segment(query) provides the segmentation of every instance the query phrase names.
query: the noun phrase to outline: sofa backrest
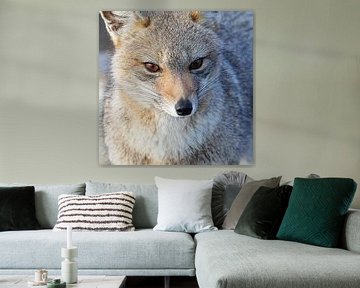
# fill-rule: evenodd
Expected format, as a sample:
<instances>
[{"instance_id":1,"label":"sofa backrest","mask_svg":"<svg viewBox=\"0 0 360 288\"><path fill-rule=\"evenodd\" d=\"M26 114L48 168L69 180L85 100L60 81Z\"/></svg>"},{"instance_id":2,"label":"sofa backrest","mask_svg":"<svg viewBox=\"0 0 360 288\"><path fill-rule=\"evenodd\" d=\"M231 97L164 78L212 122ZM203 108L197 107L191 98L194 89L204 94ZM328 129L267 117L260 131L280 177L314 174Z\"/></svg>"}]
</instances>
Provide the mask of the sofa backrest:
<instances>
[{"instance_id":1,"label":"sofa backrest","mask_svg":"<svg viewBox=\"0 0 360 288\"><path fill-rule=\"evenodd\" d=\"M85 183L77 184L71 184L49 185L13 183L0 183L0 186L7 187L34 186L35 190L35 202L36 216L41 228L46 229L52 229L55 225L57 220L58 212L58 197L62 194L85 195Z\"/></svg>"},{"instance_id":2,"label":"sofa backrest","mask_svg":"<svg viewBox=\"0 0 360 288\"><path fill-rule=\"evenodd\" d=\"M140 184L112 183L92 182L90 181L86 183L86 195L94 195L113 192L127 191L131 191L135 194L136 198L135 204L133 212L133 223L136 229L147 228L153 228L157 224L158 204L158 195L157 188L155 184Z\"/></svg>"}]
</instances>

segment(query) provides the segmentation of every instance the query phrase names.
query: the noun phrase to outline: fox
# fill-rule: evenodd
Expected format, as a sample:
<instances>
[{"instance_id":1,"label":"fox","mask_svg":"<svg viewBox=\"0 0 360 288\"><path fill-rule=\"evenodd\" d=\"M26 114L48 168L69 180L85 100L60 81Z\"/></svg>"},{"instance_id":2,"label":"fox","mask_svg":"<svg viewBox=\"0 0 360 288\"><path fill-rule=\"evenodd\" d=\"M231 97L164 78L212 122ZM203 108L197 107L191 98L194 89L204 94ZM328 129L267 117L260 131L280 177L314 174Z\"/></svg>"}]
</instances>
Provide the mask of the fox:
<instances>
[{"instance_id":1,"label":"fox","mask_svg":"<svg viewBox=\"0 0 360 288\"><path fill-rule=\"evenodd\" d=\"M100 115L101 137L103 137L103 150L110 165L232 165L252 164L253 159L253 11L99 11L114 48L111 58L111 66L106 85L102 92Z\"/></svg>"}]
</instances>

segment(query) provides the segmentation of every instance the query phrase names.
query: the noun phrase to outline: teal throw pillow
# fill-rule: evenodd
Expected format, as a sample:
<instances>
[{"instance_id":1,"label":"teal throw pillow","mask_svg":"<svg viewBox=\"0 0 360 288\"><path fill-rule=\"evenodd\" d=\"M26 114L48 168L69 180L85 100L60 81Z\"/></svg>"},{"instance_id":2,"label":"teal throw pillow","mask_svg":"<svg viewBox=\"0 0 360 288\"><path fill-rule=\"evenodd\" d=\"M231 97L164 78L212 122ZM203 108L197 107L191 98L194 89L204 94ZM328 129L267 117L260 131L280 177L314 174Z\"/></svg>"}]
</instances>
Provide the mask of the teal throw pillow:
<instances>
[{"instance_id":1,"label":"teal throw pillow","mask_svg":"<svg viewBox=\"0 0 360 288\"><path fill-rule=\"evenodd\" d=\"M276 237L281 240L297 241L303 243L326 247L338 247L345 216L350 206L356 190L356 182L348 178L323 178L313 179L295 178L294 185L286 212Z\"/></svg>"}]
</instances>

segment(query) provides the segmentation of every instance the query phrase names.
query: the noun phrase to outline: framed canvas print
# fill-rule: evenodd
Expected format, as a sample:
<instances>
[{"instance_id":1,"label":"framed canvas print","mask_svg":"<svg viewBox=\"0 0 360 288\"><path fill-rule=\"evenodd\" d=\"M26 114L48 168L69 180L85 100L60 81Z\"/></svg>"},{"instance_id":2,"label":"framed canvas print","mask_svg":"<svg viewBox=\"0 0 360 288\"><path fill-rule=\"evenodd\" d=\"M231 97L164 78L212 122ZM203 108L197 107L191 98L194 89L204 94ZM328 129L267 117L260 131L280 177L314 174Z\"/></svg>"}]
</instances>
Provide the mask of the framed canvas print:
<instances>
[{"instance_id":1,"label":"framed canvas print","mask_svg":"<svg viewBox=\"0 0 360 288\"><path fill-rule=\"evenodd\" d=\"M99 17L99 152L101 165L247 165L253 163L253 11L100 11Z\"/></svg>"}]
</instances>

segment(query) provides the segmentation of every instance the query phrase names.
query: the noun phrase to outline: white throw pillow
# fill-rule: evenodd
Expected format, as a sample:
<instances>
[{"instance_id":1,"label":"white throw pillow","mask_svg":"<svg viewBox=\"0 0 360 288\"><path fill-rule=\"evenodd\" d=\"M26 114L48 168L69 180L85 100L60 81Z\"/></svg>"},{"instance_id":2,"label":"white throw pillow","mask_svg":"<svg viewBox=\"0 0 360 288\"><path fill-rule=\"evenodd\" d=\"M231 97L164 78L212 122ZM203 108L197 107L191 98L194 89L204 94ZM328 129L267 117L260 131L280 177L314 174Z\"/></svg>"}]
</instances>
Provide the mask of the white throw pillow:
<instances>
[{"instance_id":1,"label":"white throw pillow","mask_svg":"<svg viewBox=\"0 0 360 288\"><path fill-rule=\"evenodd\" d=\"M127 192L123 192L105 193L105 194L86 196L70 195L64 194L59 196L58 204L59 206L58 220L53 230L57 231L66 230L68 225L72 226L73 231L133 231L134 227L132 221L132 215L135 199L133 192Z\"/></svg>"},{"instance_id":2,"label":"white throw pillow","mask_svg":"<svg viewBox=\"0 0 360 288\"><path fill-rule=\"evenodd\" d=\"M217 230L213 222L211 212L211 204L213 180L204 180L200 181L194 180L184 180L166 179L158 177L155 177L155 182L158 189L158 211L157 224L154 228L154 230L183 232L194 233Z\"/></svg>"}]
</instances>

